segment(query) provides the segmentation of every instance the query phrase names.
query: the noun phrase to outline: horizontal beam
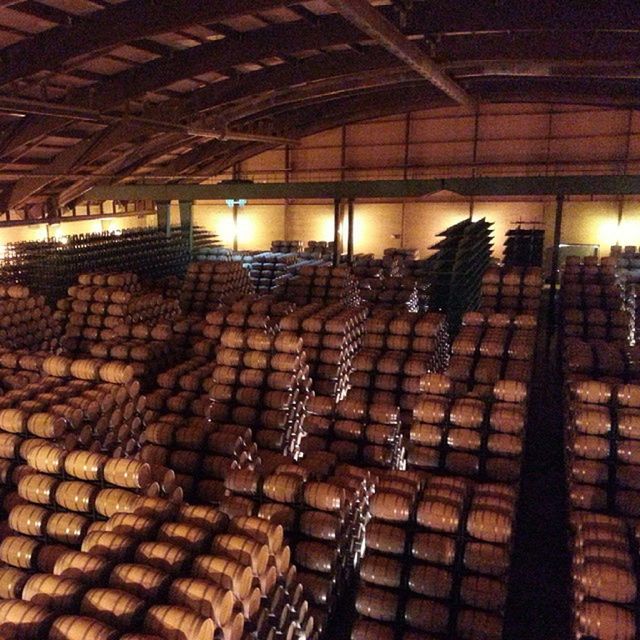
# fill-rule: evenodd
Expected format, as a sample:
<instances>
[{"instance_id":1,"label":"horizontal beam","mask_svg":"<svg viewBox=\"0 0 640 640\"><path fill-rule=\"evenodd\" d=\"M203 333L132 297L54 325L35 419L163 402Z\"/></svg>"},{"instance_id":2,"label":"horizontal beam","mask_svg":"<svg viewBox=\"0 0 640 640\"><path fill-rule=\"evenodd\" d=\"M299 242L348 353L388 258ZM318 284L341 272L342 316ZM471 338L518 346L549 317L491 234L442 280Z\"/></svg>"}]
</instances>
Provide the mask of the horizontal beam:
<instances>
[{"instance_id":1,"label":"horizontal beam","mask_svg":"<svg viewBox=\"0 0 640 640\"><path fill-rule=\"evenodd\" d=\"M236 199L278 200L283 199L382 198L422 197L442 191L449 191L465 196L606 195L629 195L640 194L640 175L576 175L572 176L533 176L454 178L423 180L380 180L360 181L220 184L182 184L160 185L136 184L96 186L85 194L88 201L115 200L213 200Z\"/></svg>"}]
</instances>

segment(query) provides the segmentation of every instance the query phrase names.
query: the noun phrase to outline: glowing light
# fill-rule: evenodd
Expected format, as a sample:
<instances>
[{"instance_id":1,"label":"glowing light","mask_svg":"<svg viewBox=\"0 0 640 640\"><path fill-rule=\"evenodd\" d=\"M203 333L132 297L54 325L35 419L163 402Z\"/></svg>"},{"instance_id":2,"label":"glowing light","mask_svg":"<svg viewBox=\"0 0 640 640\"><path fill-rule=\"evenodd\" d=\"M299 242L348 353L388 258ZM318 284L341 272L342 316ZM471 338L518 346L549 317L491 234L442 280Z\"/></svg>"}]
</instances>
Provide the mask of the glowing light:
<instances>
[{"instance_id":1,"label":"glowing light","mask_svg":"<svg viewBox=\"0 0 640 640\"><path fill-rule=\"evenodd\" d=\"M227 199L225 202L229 208L232 208L237 205L237 206L242 207L246 206L248 200L244 199Z\"/></svg>"}]
</instances>

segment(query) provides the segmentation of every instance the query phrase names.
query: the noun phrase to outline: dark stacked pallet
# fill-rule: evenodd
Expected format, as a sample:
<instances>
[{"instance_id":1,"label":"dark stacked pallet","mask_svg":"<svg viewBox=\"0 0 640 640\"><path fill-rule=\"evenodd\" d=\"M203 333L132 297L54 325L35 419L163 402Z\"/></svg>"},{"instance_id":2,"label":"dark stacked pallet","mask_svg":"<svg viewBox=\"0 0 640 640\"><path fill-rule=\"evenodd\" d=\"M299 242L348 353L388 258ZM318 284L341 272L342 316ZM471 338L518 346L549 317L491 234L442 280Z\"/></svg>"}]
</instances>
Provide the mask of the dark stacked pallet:
<instances>
[{"instance_id":1,"label":"dark stacked pallet","mask_svg":"<svg viewBox=\"0 0 640 640\"><path fill-rule=\"evenodd\" d=\"M492 243L491 224L484 219L475 222L465 220L451 227L439 234L443 239L431 248L437 252L429 258L432 285L431 298L432 308L446 311L450 325L454 331L459 327L463 314L478 307L482 276L489 264Z\"/></svg>"},{"instance_id":2,"label":"dark stacked pallet","mask_svg":"<svg viewBox=\"0 0 640 640\"><path fill-rule=\"evenodd\" d=\"M542 267L544 240L544 229L522 228L518 227L507 231L504 247L504 265L509 266L529 267L532 266Z\"/></svg>"}]
</instances>

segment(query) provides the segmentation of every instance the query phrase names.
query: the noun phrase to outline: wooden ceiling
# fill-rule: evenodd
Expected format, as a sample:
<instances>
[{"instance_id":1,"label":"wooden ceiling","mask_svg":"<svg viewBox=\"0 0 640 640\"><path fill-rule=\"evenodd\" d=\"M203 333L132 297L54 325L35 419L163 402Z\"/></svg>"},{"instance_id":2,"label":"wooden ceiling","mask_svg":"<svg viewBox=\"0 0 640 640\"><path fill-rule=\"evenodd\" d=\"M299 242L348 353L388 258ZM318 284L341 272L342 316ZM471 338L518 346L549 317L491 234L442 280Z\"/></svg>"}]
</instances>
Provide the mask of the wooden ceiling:
<instances>
[{"instance_id":1,"label":"wooden ceiling","mask_svg":"<svg viewBox=\"0 0 640 640\"><path fill-rule=\"evenodd\" d=\"M76 201L90 187L104 180L200 181L251 155L340 124L409 110L460 104L462 109L474 110L480 102L555 101L637 108L640 102L640 2L585 0L546 2L511 0L308 0L0 0L0 212L28 218L55 217L60 207Z\"/></svg>"}]
</instances>

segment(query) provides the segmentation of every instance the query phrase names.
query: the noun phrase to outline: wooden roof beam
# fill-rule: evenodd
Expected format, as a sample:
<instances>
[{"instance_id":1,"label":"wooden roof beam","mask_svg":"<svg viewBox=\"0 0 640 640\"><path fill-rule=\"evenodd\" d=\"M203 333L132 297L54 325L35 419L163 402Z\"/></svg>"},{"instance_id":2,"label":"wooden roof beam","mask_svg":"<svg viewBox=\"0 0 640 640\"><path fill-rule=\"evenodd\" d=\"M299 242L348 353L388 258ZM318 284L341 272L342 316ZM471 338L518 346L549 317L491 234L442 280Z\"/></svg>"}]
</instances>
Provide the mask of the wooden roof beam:
<instances>
[{"instance_id":1,"label":"wooden roof beam","mask_svg":"<svg viewBox=\"0 0 640 640\"><path fill-rule=\"evenodd\" d=\"M129 42L199 24L206 24L293 4L295 0L214 0L207 2L200 0L127 0L81 18L69 17L71 24L59 26L21 41L0 51L0 58L3 62L0 72L0 86L45 70L56 71L73 60L94 56ZM5 2L1 6L8 6L17 2Z\"/></svg>"},{"instance_id":2,"label":"wooden roof beam","mask_svg":"<svg viewBox=\"0 0 640 640\"><path fill-rule=\"evenodd\" d=\"M394 24L383 15L366 0L327 0L341 15L392 53L456 102L466 106L474 106L474 100L464 89L447 75L416 43L407 39L404 34L399 31Z\"/></svg>"}]
</instances>

